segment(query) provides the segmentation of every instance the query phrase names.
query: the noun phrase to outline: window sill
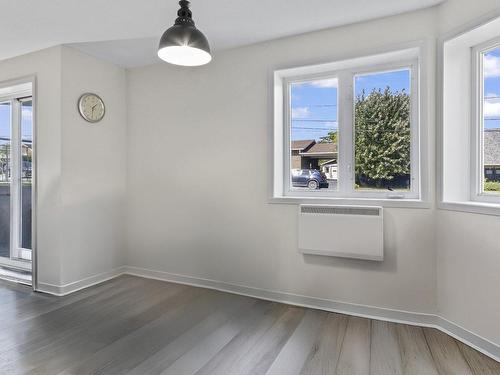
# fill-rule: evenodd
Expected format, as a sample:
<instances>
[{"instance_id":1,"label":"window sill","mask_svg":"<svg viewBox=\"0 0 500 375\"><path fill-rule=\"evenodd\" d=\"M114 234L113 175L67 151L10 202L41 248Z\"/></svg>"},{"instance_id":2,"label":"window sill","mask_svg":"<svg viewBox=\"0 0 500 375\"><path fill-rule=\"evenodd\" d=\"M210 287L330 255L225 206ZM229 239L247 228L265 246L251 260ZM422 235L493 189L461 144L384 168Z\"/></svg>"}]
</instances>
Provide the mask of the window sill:
<instances>
[{"instance_id":1,"label":"window sill","mask_svg":"<svg viewBox=\"0 0 500 375\"><path fill-rule=\"evenodd\" d=\"M438 209L464 212L480 214L500 216L500 203L491 203L471 201L461 201L457 202L447 201L445 202L438 202Z\"/></svg>"},{"instance_id":2,"label":"window sill","mask_svg":"<svg viewBox=\"0 0 500 375\"><path fill-rule=\"evenodd\" d=\"M292 204L296 205L303 204L314 204L337 205L365 205L381 206L385 208L417 208L426 209L431 208L431 204L429 202L418 199L390 199L368 198L341 198L309 197L299 197L275 196L269 199L269 204Z\"/></svg>"}]
</instances>

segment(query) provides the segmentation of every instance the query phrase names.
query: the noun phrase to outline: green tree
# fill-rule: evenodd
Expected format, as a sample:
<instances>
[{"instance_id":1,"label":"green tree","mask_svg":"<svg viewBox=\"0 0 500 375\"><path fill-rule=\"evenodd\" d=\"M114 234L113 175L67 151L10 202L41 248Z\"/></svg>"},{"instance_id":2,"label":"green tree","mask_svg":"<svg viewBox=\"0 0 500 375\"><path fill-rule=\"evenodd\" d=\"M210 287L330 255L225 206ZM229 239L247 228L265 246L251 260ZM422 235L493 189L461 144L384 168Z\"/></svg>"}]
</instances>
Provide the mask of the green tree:
<instances>
[{"instance_id":1,"label":"green tree","mask_svg":"<svg viewBox=\"0 0 500 375\"><path fill-rule=\"evenodd\" d=\"M334 143L336 144L338 141L338 134L337 130L333 130L329 132L328 133L326 136L320 137L319 143Z\"/></svg>"},{"instance_id":2,"label":"green tree","mask_svg":"<svg viewBox=\"0 0 500 375\"><path fill-rule=\"evenodd\" d=\"M366 96L364 92L356 98L355 109L355 169L357 180L364 180L379 187L385 186L399 176L410 175L410 97L404 90L400 92L392 92L388 86L384 91L375 90Z\"/></svg>"}]
</instances>

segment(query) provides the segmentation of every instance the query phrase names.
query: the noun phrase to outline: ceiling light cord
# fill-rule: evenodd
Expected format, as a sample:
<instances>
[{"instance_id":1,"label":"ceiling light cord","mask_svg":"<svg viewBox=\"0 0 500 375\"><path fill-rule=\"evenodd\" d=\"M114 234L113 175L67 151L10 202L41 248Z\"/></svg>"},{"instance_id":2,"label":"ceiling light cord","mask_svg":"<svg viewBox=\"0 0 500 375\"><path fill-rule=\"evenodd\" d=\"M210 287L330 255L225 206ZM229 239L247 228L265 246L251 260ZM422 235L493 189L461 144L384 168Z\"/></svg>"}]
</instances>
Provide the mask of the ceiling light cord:
<instances>
[{"instance_id":1,"label":"ceiling light cord","mask_svg":"<svg viewBox=\"0 0 500 375\"><path fill-rule=\"evenodd\" d=\"M178 17L175 22L175 25L186 25L186 24L190 25L195 26L194 20L192 18L192 13L190 9L189 10L190 4L190 2L186 0L180 0L179 2L180 8L177 13Z\"/></svg>"}]
</instances>

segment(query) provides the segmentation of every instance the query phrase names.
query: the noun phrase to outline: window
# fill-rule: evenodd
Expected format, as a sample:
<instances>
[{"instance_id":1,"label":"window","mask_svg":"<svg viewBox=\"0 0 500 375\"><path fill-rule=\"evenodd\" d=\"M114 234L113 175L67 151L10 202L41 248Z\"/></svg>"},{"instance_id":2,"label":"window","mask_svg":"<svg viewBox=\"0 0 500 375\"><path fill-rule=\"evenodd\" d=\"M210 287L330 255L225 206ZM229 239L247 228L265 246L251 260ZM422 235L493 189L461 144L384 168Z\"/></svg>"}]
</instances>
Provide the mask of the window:
<instances>
[{"instance_id":1,"label":"window","mask_svg":"<svg viewBox=\"0 0 500 375\"><path fill-rule=\"evenodd\" d=\"M401 70L356 75L354 79L355 101L354 148L355 158L355 188L359 191L394 191L407 192L411 191L411 126L411 103L410 99L411 69L399 69Z\"/></svg>"},{"instance_id":2,"label":"window","mask_svg":"<svg viewBox=\"0 0 500 375\"><path fill-rule=\"evenodd\" d=\"M290 120L290 149L291 191L318 190L337 191L338 180L325 172L325 165L336 165L338 161L338 122L337 118L338 106L338 80L335 76L328 78L290 82L289 86L290 98L289 116Z\"/></svg>"},{"instance_id":3,"label":"window","mask_svg":"<svg viewBox=\"0 0 500 375\"><path fill-rule=\"evenodd\" d=\"M497 163L500 140L500 51L500 16L486 21L480 21L474 25L469 24L442 40L439 57L440 87L441 101L437 109L439 115L438 126L438 208L478 213L500 215L500 191L499 187L500 177L496 172L500 167Z\"/></svg>"},{"instance_id":4,"label":"window","mask_svg":"<svg viewBox=\"0 0 500 375\"><path fill-rule=\"evenodd\" d=\"M495 44L478 45L474 50L475 57L473 67L473 76L477 77L475 84L474 107L476 108L475 121L473 121L473 134L477 135L471 139L476 143L470 148L476 150L472 161L474 165L472 169L472 200L491 202L500 201L500 177L496 168L500 163L500 42Z\"/></svg>"},{"instance_id":5,"label":"window","mask_svg":"<svg viewBox=\"0 0 500 375\"><path fill-rule=\"evenodd\" d=\"M274 197L306 198L420 199L419 146L419 48L328 64L283 70L275 72L275 92Z\"/></svg>"}]
</instances>

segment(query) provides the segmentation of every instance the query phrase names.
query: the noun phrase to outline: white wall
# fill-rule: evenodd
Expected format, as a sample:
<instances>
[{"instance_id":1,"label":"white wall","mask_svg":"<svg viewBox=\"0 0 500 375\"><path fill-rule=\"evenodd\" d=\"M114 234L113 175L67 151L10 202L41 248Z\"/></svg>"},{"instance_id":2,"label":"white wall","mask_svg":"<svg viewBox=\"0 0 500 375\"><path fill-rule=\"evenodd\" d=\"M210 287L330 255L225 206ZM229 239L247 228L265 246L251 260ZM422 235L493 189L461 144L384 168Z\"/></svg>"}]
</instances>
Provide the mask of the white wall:
<instances>
[{"instance_id":1,"label":"white wall","mask_svg":"<svg viewBox=\"0 0 500 375\"><path fill-rule=\"evenodd\" d=\"M128 76L129 163L128 186L128 265L271 290L410 311L431 312L435 311L436 264L433 233L434 209L387 209L385 213L386 261L379 263L299 255L297 247L297 206L268 204L270 169L270 73L273 68L330 61L369 54L416 40L427 39L430 45L428 51L431 70L427 79L430 86L429 103L433 103L436 13L434 9L279 40L217 53L211 65L194 69L180 68L162 64L130 70ZM428 119L430 131L429 148L433 151L433 104Z\"/></svg>"},{"instance_id":2,"label":"white wall","mask_svg":"<svg viewBox=\"0 0 500 375\"><path fill-rule=\"evenodd\" d=\"M26 76L36 76L36 120L35 124L37 159L37 228L38 278L40 289L55 292L63 285L111 271L124 264L124 205L126 186L126 139L127 135L126 116L126 73L123 69L87 56L68 47L59 46L0 62L0 83ZM95 92L102 96L106 104L107 113L103 121L94 125L87 124L78 114L76 104L79 96L86 91Z\"/></svg>"},{"instance_id":3,"label":"white wall","mask_svg":"<svg viewBox=\"0 0 500 375\"><path fill-rule=\"evenodd\" d=\"M499 239L500 217L439 210L436 215L436 230L438 311L444 317L496 343L500 343L500 325L498 321L500 309L500 244ZM446 33L485 16L491 16L493 11L499 11L500 3L495 0L477 0L473 1L449 0L440 7L439 17L440 33Z\"/></svg>"},{"instance_id":4,"label":"white wall","mask_svg":"<svg viewBox=\"0 0 500 375\"><path fill-rule=\"evenodd\" d=\"M62 54L62 178L61 189L62 221L61 225L62 247L62 264L61 283L66 284L92 276L107 272L123 265L125 252L124 227L127 156L126 147L127 128L126 115L126 71L114 65L88 56L70 47L62 47ZM87 123L78 113L77 104L79 96L88 91L99 94L105 103L106 111L104 119L96 124Z\"/></svg>"}]
</instances>

